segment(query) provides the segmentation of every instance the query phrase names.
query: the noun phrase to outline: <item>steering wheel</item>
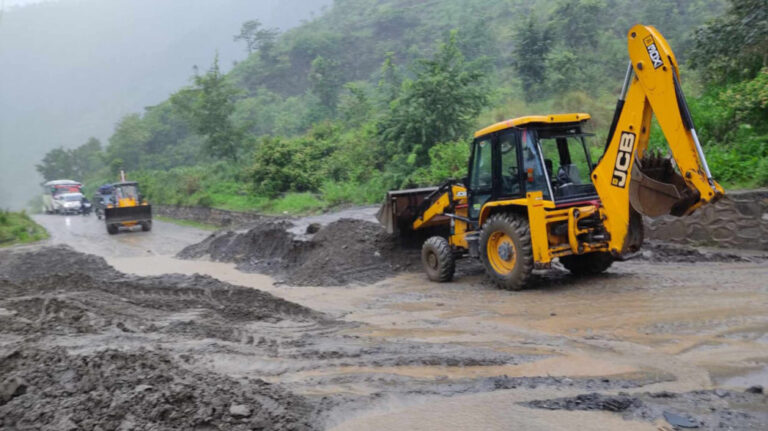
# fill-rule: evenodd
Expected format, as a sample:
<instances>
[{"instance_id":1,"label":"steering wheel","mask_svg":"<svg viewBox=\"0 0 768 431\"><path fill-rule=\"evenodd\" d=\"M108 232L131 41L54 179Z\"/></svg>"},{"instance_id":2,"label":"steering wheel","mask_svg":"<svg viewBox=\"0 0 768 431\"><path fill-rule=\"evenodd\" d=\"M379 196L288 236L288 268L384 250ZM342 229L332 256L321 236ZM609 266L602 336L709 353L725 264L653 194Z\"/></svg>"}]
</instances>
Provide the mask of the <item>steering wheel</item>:
<instances>
[{"instance_id":1,"label":"steering wheel","mask_svg":"<svg viewBox=\"0 0 768 431\"><path fill-rule=\"evenodd\" d=\"M503 175L502 180L504 184L504 188L509 191L515 190L517 185L520 183L519 170L517 166L511 166L507 168L509 176Z\"/></svg>"}]
</instances>

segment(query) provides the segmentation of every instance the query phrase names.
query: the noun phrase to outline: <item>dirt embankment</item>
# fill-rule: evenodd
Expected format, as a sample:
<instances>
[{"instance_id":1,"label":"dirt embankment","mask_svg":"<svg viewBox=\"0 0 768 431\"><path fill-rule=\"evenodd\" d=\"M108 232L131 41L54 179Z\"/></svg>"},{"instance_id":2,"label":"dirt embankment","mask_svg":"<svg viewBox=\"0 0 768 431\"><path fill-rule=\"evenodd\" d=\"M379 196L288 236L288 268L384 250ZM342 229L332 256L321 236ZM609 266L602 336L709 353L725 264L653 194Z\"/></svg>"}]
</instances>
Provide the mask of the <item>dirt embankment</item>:
<instances>
[{"instance_id":1,"label":"dirt embankment","mask_svg":"<svg viewBox=\"0 0 768 431\"><path fill-rule=\"evenodd\" d=\"M332 286L353 283L373 283L400 272L420 269L419 247L412 244L404 244L401 239L388 234L377 224L363 220L341 219L325 226L311 225L307 234L297 234L290 231L294 228L293 222L286 220L266 220L244 231L224 231L215 233L200 243L187 247L178 254L179 258L190 259L209 257L215 261L236 263L241 270L271 274L292 285Z\"/></svg>"},{"instance_id":2,"label":"dirt embankment","mask_svg":"<svg viewBox=\"0 0 768 431\"><path fill-rule=\"evenodd\" d=\"M275 385L253 378L238 379L206 369L198 349L220 351L219 343L236 343L267 351L275 347L264 339L260 326L289 323L298 325L323 327L334 324L324 315L257 290L230 285L208 277L176 275L146 278L125 276L107 265L102 258L78 253L67 247L59 246L35 251L3 250L0 254L0 428L46 427L50 429L314 429L314 404Z\"/></svg>"}]
</instances>

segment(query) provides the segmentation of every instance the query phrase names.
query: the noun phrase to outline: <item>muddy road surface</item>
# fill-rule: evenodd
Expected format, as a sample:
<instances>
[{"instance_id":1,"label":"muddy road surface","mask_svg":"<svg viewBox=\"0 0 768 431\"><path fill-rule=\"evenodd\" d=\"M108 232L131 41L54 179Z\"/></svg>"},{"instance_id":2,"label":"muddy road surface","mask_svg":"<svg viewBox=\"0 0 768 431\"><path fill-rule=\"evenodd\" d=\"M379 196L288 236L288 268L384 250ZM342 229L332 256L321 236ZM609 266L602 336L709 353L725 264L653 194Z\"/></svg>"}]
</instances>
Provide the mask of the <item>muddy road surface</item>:
<instances>
[{"instance_id":1,"label":"muddy road surface","mask_svg":"<svg viewBox=\"0 0 768 431\"><path fill-rule=\"evenodd\" d=\"M763 430L768 423L768 403L761 387L768 387L768 267L763 257L739 250L715 251L651 244L641 260L616 264L600 277L574 278L561 268L537 274L532 288L519 292L500 291L486 282L478 265L460 261L461 271L453 283L428 283L409 248L401 257L390 255L391 243L365 222L321 219L311 235L305 228L318 220L294 222L281 229L265 228L280 245L253 234L265 226L215 234L158 222L151 233L133 232L110 237L95 219L52 217L37 218L53 235L48 244L0 250L0 422L0 428L39 422L53 429L149 429L406 429L647 430L670 429ZM349 256L341 261L327 256L341 235ZM361 261L360 276L333 276L333 272L352 272ZM270 262L269 246L280 255ZM173 257L187 247L196 252ZM367 236L352 244L356 234Z\"/></svg>"},{"instance_id":2,"label":"muddy road surface","mask_svg":"<svg viewBox=\"0 0 768 431\"><path fill-rule=\"evenodd\" d=\"M51 242L55 244L67 244L79 251L104 257L127 257L173 255L183 248L204 239L210 232L157 220L153 220L153 231L143 233L139 227L135 227L130 230L121 229L119 233L115 235L107 234L104 220L98 220L96 216L92 214L88 216L37 215L32 218L47 229L51 237Z\"/></svg>"}]
</instances>

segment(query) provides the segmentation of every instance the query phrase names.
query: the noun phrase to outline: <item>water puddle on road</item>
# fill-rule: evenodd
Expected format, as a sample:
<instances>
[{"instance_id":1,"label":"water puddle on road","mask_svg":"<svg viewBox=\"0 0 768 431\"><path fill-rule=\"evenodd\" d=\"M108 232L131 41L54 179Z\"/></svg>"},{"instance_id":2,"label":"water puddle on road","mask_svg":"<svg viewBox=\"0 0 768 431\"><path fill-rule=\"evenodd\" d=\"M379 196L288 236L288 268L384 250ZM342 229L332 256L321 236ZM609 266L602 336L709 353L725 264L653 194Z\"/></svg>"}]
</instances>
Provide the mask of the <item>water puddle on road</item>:
<instances>
[{"instance_id":1,"label":"water puddle on road","mask_svg":"<svg viewBox=\"0 0 768 431\"><path fill-rule=\"evenodd\" d=\"M738 374L725 375L718 377L713 377L714 382L719 386L728 388L741 389L757 386L768 388L768 365Z\"/></svg>"}]
</instances>

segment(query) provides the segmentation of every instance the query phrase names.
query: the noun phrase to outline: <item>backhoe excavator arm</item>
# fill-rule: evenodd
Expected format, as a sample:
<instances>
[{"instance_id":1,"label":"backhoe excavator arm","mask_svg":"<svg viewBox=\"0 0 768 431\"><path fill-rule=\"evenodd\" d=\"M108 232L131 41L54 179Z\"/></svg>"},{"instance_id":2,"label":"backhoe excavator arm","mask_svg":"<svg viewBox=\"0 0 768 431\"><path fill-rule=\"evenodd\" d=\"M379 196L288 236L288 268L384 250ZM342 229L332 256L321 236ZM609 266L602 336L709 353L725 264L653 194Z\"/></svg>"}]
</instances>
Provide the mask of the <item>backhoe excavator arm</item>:
<instances>
[{"instance_id":1,"label":"backhoe excavator arm","mask_svg":"<svg viewBox=\"0 0 768 431\"><path fill-rule=\"evenodd\" d=\"M630 61L624 86L608 139L604 155L592 173L592 179L600 197L604 210L606 228L610 235L609 247L614 255L618 257L636 251L642 241L642 220L639 214L655 217L665 214L680 216L691 214L694 210L723 196L724 189L713 180L695 130L694 125L681 88L677 60L663 36L654 27L637 25L628 32L628 48ZM669 145L674 162L646 154L649 139L651 119L654 113Z\"/></svg>"}]
</instances>

